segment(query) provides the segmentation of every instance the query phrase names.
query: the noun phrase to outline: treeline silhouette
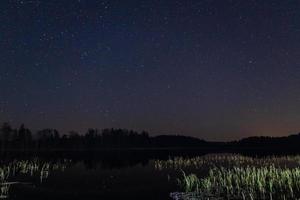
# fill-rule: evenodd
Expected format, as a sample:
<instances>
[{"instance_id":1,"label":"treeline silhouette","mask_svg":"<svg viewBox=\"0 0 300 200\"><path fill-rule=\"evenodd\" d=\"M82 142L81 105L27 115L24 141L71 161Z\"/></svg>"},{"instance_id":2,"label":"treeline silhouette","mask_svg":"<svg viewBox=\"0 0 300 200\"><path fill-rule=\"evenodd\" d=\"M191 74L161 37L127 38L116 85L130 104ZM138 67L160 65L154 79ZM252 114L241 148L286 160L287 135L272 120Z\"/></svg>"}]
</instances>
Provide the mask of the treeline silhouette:
<instances>
[{"instance_id":1,"label":"treeline silhouette","mask_svg":"<svg viewBox=\"0 0 300 200\"><path fill-rule=\"evenodd\" d=\"M132 149L136 148L145 149L162 148L166 149L175 148L182 148L209 149L215 152L218 151L239 151L248 150L252 151L257 150L264 150L281 152L286 151L300 152L300 134L292 135L285 137L250 137L236 141L226 142L210 142L193 137L178 135L167 135L151 136L145 131L140 132L124 129L105 129L101 130L97 129L88 129L86 133L80 134L74 131L62 135L55 129L44 129L34 132L27 128L23 124L18 128L12 128L9 123L3 123L0 129L0 146L2 151L11 150L86 150L109 149Z\"/></svg>"},{"instance_id":2,"label":"treeline silhouette","mask_svg":"<svg viewBox=\"0 0 300 200\"><path fill-rule=\"evenodd\" d=\"M40 150L63 149L73 150L88 149L123 148L145 148L178 147L200 147L205 141L196 138L185 136L164 136L150 137L146 131L138 132L132 130L122 129L105 129L101 130L89 128L86 133L80 134L74 131L70 131L69 134L65 134L61 135L56 129L49 129L49 128L40 130L34 133L23 124L18 128L12 128L9 123L3 123L0 129L1 139L0 145L2 150Z\"/></svg>"}]
</instances>

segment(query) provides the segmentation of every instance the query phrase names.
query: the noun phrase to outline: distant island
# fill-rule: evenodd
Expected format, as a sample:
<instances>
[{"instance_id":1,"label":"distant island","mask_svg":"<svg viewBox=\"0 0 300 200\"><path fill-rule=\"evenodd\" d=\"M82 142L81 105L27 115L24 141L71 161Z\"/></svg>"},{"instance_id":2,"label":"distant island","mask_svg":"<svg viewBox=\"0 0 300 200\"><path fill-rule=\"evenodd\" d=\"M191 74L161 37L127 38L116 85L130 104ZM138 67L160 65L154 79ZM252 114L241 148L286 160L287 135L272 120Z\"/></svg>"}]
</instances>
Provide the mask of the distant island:
<instances>
[{"instance_id":1,"label":"distant island","mask_svg":"<svg viewBox=\"0 0 300 200\"><path fill-rule=\"evenodd\" d=\"M23 124L18 128L12 128L9 123L3 123L0 129L0 151L18 150L23 151L29 150L33 151L50 150L90 150L113 149L196 149L200 149L208 151L226 152L229 151L266 151L295 152L300 152L300 133L298 134L282 137L272 137L262 136L250 137L235 141L225 142L212 142L193 137L180 135L168 135L150 136L148 132L144 131L140 132L124 129L104 129L100 130L96 129L88 129L85 134L80 134L74 131L70 131L69 134L65 134L61 135L57 130L48 128L40 130L34 133Z\"/></svg>"}]
</instances>

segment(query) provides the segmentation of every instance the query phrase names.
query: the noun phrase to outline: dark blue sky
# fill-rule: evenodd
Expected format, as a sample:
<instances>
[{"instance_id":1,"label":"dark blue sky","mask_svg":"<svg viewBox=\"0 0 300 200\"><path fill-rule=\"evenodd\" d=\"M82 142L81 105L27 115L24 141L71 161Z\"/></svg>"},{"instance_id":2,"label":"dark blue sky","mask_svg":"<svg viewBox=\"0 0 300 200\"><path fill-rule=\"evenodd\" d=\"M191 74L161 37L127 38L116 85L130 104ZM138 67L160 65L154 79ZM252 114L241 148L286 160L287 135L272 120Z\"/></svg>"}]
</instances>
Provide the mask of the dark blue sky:
<instances>
[{"instance_id":1,"label":"dark blue sky","mask_svg":"<svg viewBox=\"0 0 300 200\"><path fill-rule=\"evenodd\" d=\"M41 0L2 0L0 4L0 122L7 121L16 126L23 122L33 130L47 127L56 128L64 133L70 130L84 131L90 127L106 128L110 127L146 130L153 134L185 134L211 140L228 140L254 135L270 135L277 136L300 132L300 1L296 0L245 1L235 0L181 0L147 0L128 1L120 0L106 1L80 0L76 1L62 0L45 1Z\"/></svg>"}]
</instances>

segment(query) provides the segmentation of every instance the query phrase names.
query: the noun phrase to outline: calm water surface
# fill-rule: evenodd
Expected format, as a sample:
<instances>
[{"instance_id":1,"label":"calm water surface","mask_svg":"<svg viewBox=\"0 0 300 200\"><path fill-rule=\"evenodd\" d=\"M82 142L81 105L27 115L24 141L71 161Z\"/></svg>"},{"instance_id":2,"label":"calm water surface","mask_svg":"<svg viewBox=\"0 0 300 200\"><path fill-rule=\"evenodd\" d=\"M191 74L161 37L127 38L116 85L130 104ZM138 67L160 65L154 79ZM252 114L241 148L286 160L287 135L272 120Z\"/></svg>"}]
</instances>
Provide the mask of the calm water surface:
<instances>
[{"instance_id":1,"label":"calm water surface","mask_svg":"<svg viewBox=\"0 0 300 200\"><path fill-rule=\"evenodd\" d=\"M2 157L5 162L16 160L27 160L38 159L42 162L53 164L65 162L65 170L50 170L48 176L41 181L39 173L33 175L27 174L18 174L8 180L10 181L17 181L29 184L18 184L11 186L9 194L10 199L91 199L149 199L163 200L170 199L169 193L178 190L177 180L178 174L178 170L160 171L154 168L154 159L167 159L174 156L186 156L201 155L204 153L186 152L179 151L122 151L100 152L57 152L38 154L30 153L27 155L22 154L18 155L8 153Z\"/></svg>"},{"instance_id":2,"label":"calm water surface","mask_svg":"<svg viewBox=\"0 0 300 200\"><path fill-rule=\"evenodd\" d=\"M165 160L177 156L192 157L206 154L207 152L192 150L187 151L179 150L175 150L169 151L165 150L145 151L140 150L138 151L126 151L72 152L28 153L7 153L1 156L2 160L2 164L14 161L38 159L42 163L47 163L51 166L55 165L60 166L64 166L64 170L60 169L49 170L49 174L41 180L40 172L32 174L34 175L18 173L14 176L10 177L8 181L17 181L22 183L12 185L9 191L9 199L74 199L72 200L81 199L123 199L164 200L171 199L169 196L170 192L180 191L176 180L181 174L180 170L170 169L162 171L155 169L154 160L157 159Z\"/></svg>"}]
</instances>

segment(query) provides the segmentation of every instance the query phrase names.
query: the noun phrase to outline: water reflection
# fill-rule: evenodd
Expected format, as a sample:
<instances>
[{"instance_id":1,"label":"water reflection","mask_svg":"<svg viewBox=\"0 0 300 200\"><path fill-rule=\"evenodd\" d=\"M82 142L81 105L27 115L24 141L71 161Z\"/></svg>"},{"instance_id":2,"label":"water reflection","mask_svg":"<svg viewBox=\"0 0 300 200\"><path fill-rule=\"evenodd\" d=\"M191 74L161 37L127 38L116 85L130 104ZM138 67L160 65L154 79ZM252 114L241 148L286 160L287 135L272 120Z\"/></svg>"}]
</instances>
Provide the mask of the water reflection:
<instances>
[{"instance_id":1,"label":"water reflection","mask_svg":"<svg viewBox=\"0 0 300 200\"><path fill-rule=\"evenodd\" d=\"M9 196L9 191L11 186L17 184L31 184L33 183L22 182L14 179L20 174L39 177L40 182L42 183L44 179L48 177L50 172L56 170L64 171L66 167L70 161L65 159L55 162L38 160L40 159L36 158L32 158L34 159L26 160L14 160L10 161L6 160L2 160L0 164L0 197L3 198L8 198Z\"/></svg>"},{"instance_id":2,"label":"water reflection","mask_svg":"<svg viewBox=\"0 0 300 200\"><path fill-rule=\"evenodd\" d=\"M6 152L1 154L2 160L11 161L16 159L19 160L32 160L32 158L37 158L41 159L45 162L57 163L63 160L72 160L72 163L84 163L86 169L95 169L100 166L103 169L119 169L128 167L132 167L140 164L144 166L148 164L150 160L158 159L165 160L173 157L180 156L188 157L205 155L209 152L200 152L192 149L188 150L175 149L175 150L163 150L124 150L120 151L118 150L96 151L63 151L41 152Z\"/></svg>"},{"instance_id":3,"label":"water reflection","mask_svg":"<svg viewBox=\"0 0 300 200\"><path fill-rule=\"evenodd\" d=\"M91 195L90 198L111 199L113 195L118 200L122 195L131 196L133 195L142 197L145 199L164 199L168 198L169 192L176 191L178 174L178 170L157 170L160 165L164 166L164 162L179 156L183 159L206 155L208 153L216 153L214 152L197 151L192 149L188 150L176 149L170 150L163 149L159 150L150 150L104 151L66 151L44 152L10 152L2 153L0 164L0 194L2 198L15 195L15 199L19 199L25 192L30 191L29 199L34 195L39 198L48 199L54 198L63 199L71 196L75 199L84 199L85 195ZM156 191L153 193L149 193L147 198L143 196L144 192ZM82 184L85 180L86 184Z\"/></svg>"},{"instance_id":4,"label":"water reflection","mask_svg":"<svg viewBox=\"0 0 300 200\"><path fill-rule=\"evenodd\" d=\"M83 173L86 171L100 169L101 171L110 170L122 170L130 168L131 169L137 166L147 167L152 160L157 159L168 159L174 156L194 155L190 152L180 151L157 150L151 151L139 151L135 150L121 151L109 151L103 151L99 152L93 151L67 151L45 152L6 152L1 154L0 169L0 197L5 198L9 197L11 186L18 185L41 185L49 176L54 171L63 171L67 168L76 168L73 166L84 166L75 173ZM20 175L22 175L21 180Z\"/></svg>"}]
</instances>

